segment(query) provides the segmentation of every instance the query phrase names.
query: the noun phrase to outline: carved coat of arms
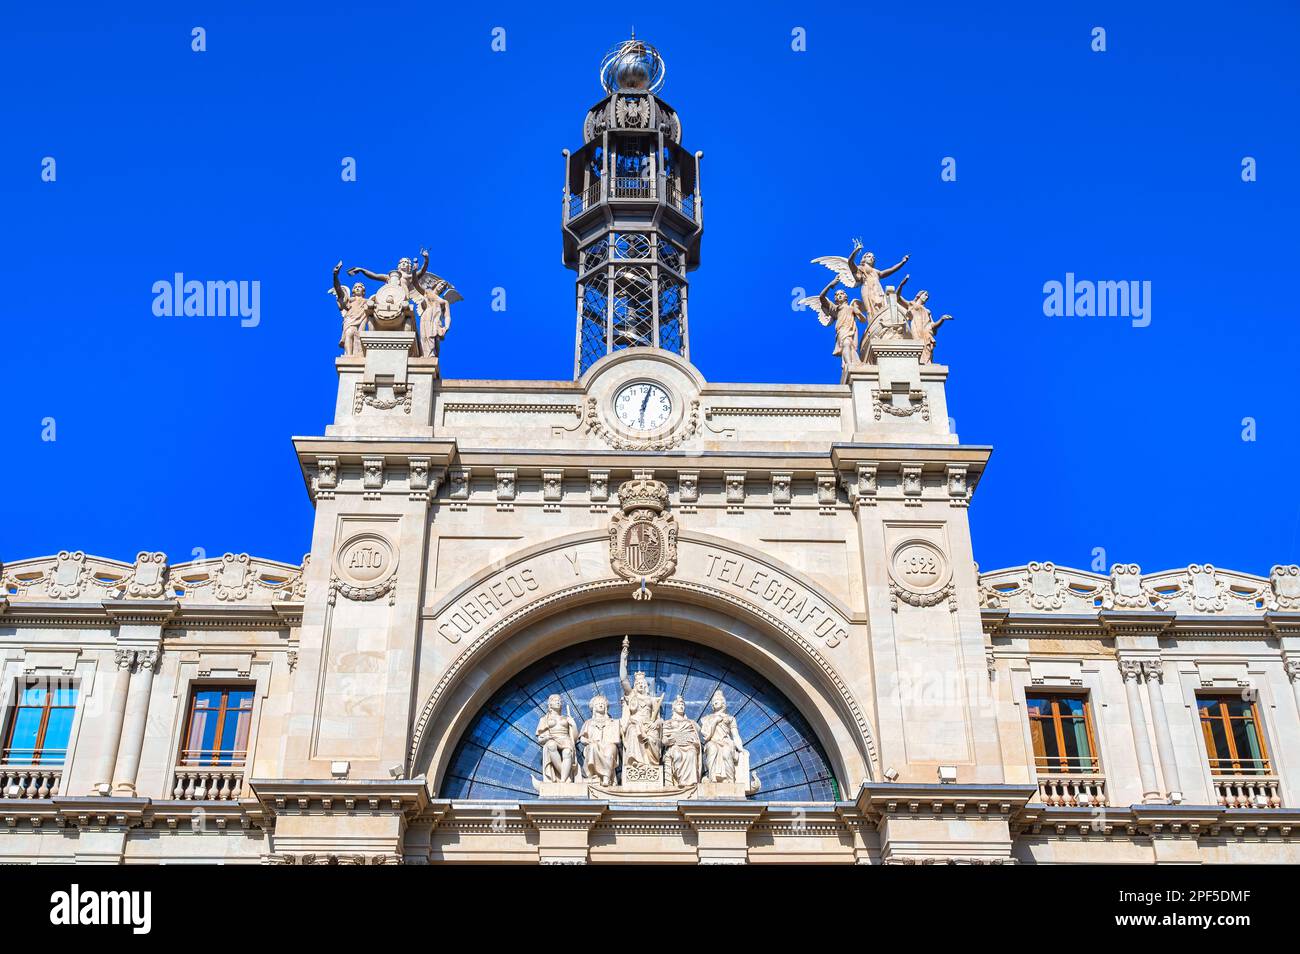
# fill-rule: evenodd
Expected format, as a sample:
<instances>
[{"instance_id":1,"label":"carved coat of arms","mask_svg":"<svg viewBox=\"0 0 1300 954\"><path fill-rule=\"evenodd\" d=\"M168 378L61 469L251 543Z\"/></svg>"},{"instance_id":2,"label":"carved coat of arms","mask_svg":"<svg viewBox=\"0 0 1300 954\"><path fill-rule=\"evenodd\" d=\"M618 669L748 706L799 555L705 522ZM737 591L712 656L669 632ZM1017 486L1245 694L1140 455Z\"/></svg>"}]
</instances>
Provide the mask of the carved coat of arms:
<instances>
[{"instance_id":1,"label":"carved coat of arms","mask_svg":"<svg viewBox=\"0 0 1300 954\"><path fill-rule=\"evenodd\" d=\"M668 487L662 482L645 477L622 482L618 490L621 512L613 516L609 530L611 566L618 575L639 584L632 594L635 599L648 599L652 596L648 585L670 576L676 570L677 554L677 526L672 515L665 512L668 505Z\"/></svg>"}]
</instances>

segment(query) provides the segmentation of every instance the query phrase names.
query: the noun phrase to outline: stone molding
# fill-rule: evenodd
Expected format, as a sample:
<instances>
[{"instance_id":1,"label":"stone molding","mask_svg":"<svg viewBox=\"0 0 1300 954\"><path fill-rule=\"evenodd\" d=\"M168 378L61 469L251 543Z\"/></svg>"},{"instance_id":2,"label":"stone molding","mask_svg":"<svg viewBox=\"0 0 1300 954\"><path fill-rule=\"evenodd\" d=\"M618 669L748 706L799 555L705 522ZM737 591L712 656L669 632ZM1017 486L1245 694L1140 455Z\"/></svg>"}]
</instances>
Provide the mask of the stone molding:
<instances>
[{"instance_id":1,"label":"stone molding","mask_svg":"<svg viewBox=\"0 0 1300 954\"><path fill-rule=\"evenodd\" d=\"M1120 621L1128 611L1175 614L1181 619L1191 616L1255 617L1262 619L1271 613L1286 612L1300 605L1300 566L1274 566L1268 578L1216 568L1208 564L1193 564L1186 568L1143 574L1136 564L1114 564L1109 575L1061 567L1049 562L1032 562L1024 566L980 573L978 579L981 607L987 610L1084 616L1106 616Z\"/></svg>"}]
</instances>

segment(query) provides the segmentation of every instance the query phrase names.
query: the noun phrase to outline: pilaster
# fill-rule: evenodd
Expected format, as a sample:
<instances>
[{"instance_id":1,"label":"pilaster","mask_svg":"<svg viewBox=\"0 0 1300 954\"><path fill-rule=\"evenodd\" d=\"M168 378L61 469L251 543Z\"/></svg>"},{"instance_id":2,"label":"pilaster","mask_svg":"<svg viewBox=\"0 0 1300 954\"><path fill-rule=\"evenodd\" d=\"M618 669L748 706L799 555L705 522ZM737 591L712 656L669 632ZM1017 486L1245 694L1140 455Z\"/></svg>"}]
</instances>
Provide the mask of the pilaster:
<instances>
[{"instance_id":1,"label":"pilaster","mask_svg":"<svg viewBox=\"0 0 1300 954\"><path fill-rule=\"evenodd\" d=\"M294 442L316 513L286 735L281 741L283 777L309 779L385 779L404 778L420 629L420 615L432 508L456 455L456 442L433 436L432 411L437 385L434 360L411 358L412 332L371 332L362 335L364 356L339 358L339 400L336 419L323 437L298 437Z\"/></svg>"}]
</instances>

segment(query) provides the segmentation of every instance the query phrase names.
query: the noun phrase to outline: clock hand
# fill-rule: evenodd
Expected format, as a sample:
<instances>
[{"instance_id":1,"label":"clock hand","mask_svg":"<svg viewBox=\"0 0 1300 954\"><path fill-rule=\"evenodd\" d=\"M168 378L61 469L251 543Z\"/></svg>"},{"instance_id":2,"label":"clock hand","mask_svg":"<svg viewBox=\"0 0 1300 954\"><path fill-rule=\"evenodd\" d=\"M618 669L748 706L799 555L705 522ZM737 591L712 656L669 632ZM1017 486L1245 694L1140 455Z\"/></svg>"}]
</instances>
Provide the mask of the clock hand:
<instances>
[{"instance_id":1,"label":"clock hand","mask_svg":"<svg viewBox=\"0 0 1300 954\"><path fill-rule=\"evenodd\" d=\"M647 407L651 392L647 387L640 410L639 421L639 426L644 427L644 417Z\"/></svg>"}]
</instances>

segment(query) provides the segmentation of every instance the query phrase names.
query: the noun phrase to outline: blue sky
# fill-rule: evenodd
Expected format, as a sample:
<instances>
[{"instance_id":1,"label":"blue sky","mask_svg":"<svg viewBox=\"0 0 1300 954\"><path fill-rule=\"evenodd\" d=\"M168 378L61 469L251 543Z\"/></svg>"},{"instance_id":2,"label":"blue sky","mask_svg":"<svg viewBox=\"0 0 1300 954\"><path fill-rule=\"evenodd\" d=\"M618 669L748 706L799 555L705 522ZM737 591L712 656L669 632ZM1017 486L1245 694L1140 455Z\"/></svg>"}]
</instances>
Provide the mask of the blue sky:
<instances>
[{"instance_id":1,"label":"blue sky","mask_svg":"<svg viewBox=\"0 0 1300 954\"><path fill-rule=\"evenodd\" d=\"M573 276L560 264L561 149L580 146L583 113L599 96L599 57L634 25L668 60L664 97L683 116L685 144L705 152L703 265L691 277L691 356L711 381L836 382L829 332L789 307L794 287L817 289L827 276L810 258L845 253L856 235L889 264L909 251L910 288L929 288L933 310L957 316L941 333L937 359L950 366L949 407L963 441L996 448L970 510L977 558L985 570L1041 558L1087 569L1096 551L1151 571L1200 561L1256 573L1300 559L1300 504L1291 488L1300 459L1295 390L1300 331L1289 295L1296 263L1300 12L1290 3L699 4L617 15L601 5L172 4L26 6L6 13L0 252L7 295L3 372L1 561L76 549L129 561L139 549L164 549L174 562L229 550L296 562L309 547L312 514L288 437L321 433L333 414L338 313L325 294L335 260L379 269L427 244L434 266L465 294L443 354L448 377L569 379L573 370ZM155 317L152 284L179 272L196 279L260 281L261 320ZM1151 282L1151 321L1044 316L1043 284L1066 277ZM356 157L357 182L340 180L342 157ZM491 288L507 289L507 311L489 309ZM957 181L940 181L943 157L957 159ZM191 51L193 27L206 29L207 52ZM1246 156L1257 160L1257 182L1241 181ZM492 28L505 28L506 52L492 51ZM43 158L56 159L56 181L41 181ZM1096 26L1106 29L1106 52L1090 49ZM794 28L806 30L807 51L790 49Z\"/></svg>"}]
</instances>

